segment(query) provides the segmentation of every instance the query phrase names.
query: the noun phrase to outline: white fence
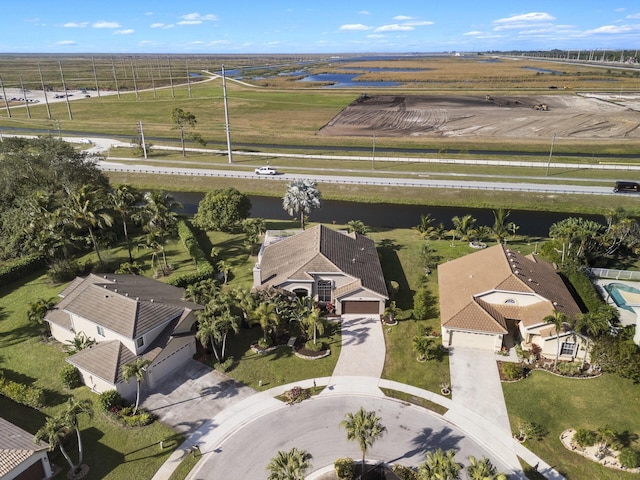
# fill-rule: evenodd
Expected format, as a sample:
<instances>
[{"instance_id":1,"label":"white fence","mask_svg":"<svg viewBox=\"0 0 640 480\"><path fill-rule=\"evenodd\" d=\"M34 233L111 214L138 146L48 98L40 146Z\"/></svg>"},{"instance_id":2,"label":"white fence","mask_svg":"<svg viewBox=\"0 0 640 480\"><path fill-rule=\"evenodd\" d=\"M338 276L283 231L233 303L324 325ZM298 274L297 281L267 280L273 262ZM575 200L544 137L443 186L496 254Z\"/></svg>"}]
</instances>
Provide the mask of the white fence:
<instances>
[{"instance_id":1,"label":"white fence","mask_svg":"<svg viewBox=\"0 0 640 480\"><path fill-rule=\"evenodd\" d=\"M619 280L623 280L640 281L640 272L636 271L618 270L614 269L594 268L590 268L589 271L591 275L600 278L614 279Z\"/></svg>"}]
</instances>

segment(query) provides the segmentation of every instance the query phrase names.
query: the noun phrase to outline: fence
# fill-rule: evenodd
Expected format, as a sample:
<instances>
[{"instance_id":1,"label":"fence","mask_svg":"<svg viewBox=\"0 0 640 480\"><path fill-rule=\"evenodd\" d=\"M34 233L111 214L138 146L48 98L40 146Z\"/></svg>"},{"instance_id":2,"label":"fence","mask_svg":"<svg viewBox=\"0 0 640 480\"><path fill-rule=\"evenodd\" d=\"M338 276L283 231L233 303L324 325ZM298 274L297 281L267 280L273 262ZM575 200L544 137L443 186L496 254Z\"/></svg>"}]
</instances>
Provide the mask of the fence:
<instances>
[{"instance_id":1,"label":"fence","mask_svg":"<svg viewBox=\"0 0 640 480\"><path fill-rule=\"evenodd\" d=\"M589 273L593 276L600 278L614 279L617 280L623 280L640 281L640 272L636 271L620 270L613 269L595 268L590 268Z\"/></svg>"}]
</instances>

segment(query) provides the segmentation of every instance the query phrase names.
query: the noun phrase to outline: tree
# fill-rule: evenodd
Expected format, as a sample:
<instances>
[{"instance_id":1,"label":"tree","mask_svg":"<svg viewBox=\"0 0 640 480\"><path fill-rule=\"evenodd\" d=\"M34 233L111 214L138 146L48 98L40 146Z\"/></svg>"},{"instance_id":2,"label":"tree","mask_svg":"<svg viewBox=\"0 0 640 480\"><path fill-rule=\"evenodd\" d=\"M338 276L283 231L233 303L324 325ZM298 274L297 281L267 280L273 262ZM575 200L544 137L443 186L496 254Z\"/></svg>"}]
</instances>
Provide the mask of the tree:
<instances>
[{"instance_id":1,"label":"tree","mask_svg":"<svg viewBox=\"0 0 640 480\"><path fill-rule=\"evenodd\" d=\"M313 308L311 312L300 320L305 327L308 340L313 339L313 344L316 345L316 338L317 334L323 335L326 324L326 322L322 316L319 308Z\"/></svg>"},{"instance_id":2,"label":"tree","mask_svg":"<svg viewBox=\"0 0 640 480\"><path fill-rule=\"evenodd\" d=\"M476 220L471 214L467 214L462 217L454 216L452 220L455 232L460 239L467 241L473 236Z\"/></svg>"},{"instance_id":3,"label":"tree","mask_svg":"<svg viewBox=\"0 0 640 480\"><path fill-rule=\"evenodd\" d=\"M30 322L37 324L44 328L44 319L48 311L55 306L56 302L55 298L50 298L46 299L40 298L28 304L27 317Z\"/></svg>"},{"instance_id":4,"label":"tree","mask_svg":"<svg viewBox=\"0 0 640 480\"><path fill-rule=\"evenodd\" d=\"M312 456L304 450L298 450L295 447L288 451L279 451L275 457L270 461L266 468L269 472L268 480L305 480L305 472L311 468L310 460Z\"/></svg>"},{"instance_id":5,"label":"tree","mask_svg":"<svg viewBox=\"0 0 640 480\"><path fill-rule=\"evenodd\" d=\"M182 205L174 199L173 195L163 192L153 192L147 191L143 197L145 204L136 217L143 222L144 229L148 232L153 232L157 231L163 237L171 233L174 229L178 220L178 215L176 210L182 208Z\"/></svg>"},{"instance_id":6,"label":"tree","mask_svg":"<svg viewBox=\"0 0 640 480\"><path fill-rule=\"evenodd\" d=\"M559 311L554 310L552 315L545 316L542 320L546 323L554 324L553 325L555 329L557 348L555 360L554 365L554 370L556 369L558 360L559 359L561 339L560 340L560 335L563 331L565 325L568 321L568 317L563 313Z\"/></svg>"},{"instance_id":7,"label":"tree","mask_svg":"<svg viewBox=\"0 0 640 480\"><path fill-rule=\"evenodd\" d=\"M348 223L348 228L349 232L354 232L363 235L365 235L370 232L370 229L360 220L350 220Z\"/></svg>"},{"instance_id":8,"label":"tree","mask_svg":"<svg viewBox=\"0 0 640 480\"><path fill-rule=\"evenodd\" d=\"M248 246L250 251L250 255L253 255L254 247L259 241L260 236L266 232L266 226L264 218L247 218L242 221L242 229L246 236L246 243Z\"/></svg>"},{"instance_id":9,"label":"tree","mask_svg":"<svg viewBox=\"0 0 640 480\"><path fill-rule=\"evenodd\" d=\"M206 230L216 230L226 232L231 232L244 220L249 216L252 205L249 196L244 194L233 188L227 188L223 189L218 189L207 192L204 198L200 201L197 212L194 217L194 224Z\"/></svg>"},{"instance_id":10,"label":"tree","mask_svg":"<svg viewBox=\"0 0 640 480\"><path fill-rule=\"evenodd\" d=\"M144 375L145 367L152 363L148 360L140 357L134 361L123 366L122 374L123 380L128 383L131 377L135 377L137 385L135 406L133 412L134 416L136 414L139 406L141 385L144 379Z\"/></svg>"},{"instance_id":11,"label":"tree","mask_svg":"<svg viewBox=\"0 0 640 480\"><path fill-rule=\"evenodd\" d=\"M218 307L214 300L205 305L205 308L196 312L196 316L198 320L198 328L196 334L196 338L205 346L209 343L215 356L217 361L221 363L221 358L218 352L216 344L216 336L219 332L219 330L215 324L218 313Z\"/></svg>"},{"instance_id":12,"label":"tree","mask_svg":"<svg viewBox=\"0 0 640 480\"><path fill-rule=\"evenodd\" d=\"M224 285L226 285L228 280L228 276L232 269L230 263L226 261L222 260L219 260L216 265L219 271L223 274L224 280Z\"/></svg>"},{"instance_id":13,"label":"tree","mask_svg":"<svg viewBox=\"0 0 640 480\"><path fill-rule=\"evenodd\" d=\"M432 360L435 356L435 349L436 347L434 339L427 337L423 335L418 335L414 337L412 345L415 352L416 352L418 361Z\"/></svg>"},{"instance_id":14,"label":"tree","mask_svg":"<svg viewBox=\"0 0 640 480\"><path fill-rule=\"evenodd\" d=\"M508 477L503 473L497 473L497 469L488 458L484 457L479 460L473 456L469 456L468 459L470 463L466 470L469 480L507 480Z\"/></svg>"},{"instance_id":15,"label":"tree","mask_svg":"<svg viewBox=\"0 0 640 480\"><path fill-rule=\"evenodd\" d=\"M74 192L68 192L68 198L62 208L64 221L72 225L77 229L81 231L88 230L89 235L94 246L100 265L104 264L94 230L103 228L112 225L113 221L112 217L106 212L106 204L101 190L94 189L89 185L84 185Z\"/></svg>"},{"instance_id":16,"label":"tree","mask_svg":"<svg viewBox=\"0 0 640 480\"><path fill-rule=\"evenodd\" d=\"M182 152L182 156L186 158L185 139L185 129L188 127L195 127L197 121L195 115L178 107L173 109L171 116L173 122L180 131L180 136ZM199 144L206 145L206 143L200 135L196 133L192 133L190 137Z\"/></svg>"},{"instance_id":17,"label":"tree","mask_svg":"<svg viewBox=\"0 0 640 480\"><path fill-rule=\"evenodd\" d=\"M120 185L107 194L107 201L112 210L119 215L123 225L123 231L128 250L129 262L133 262L131 241L129 237L127 223L129 219L133 216L137 209L136 204L138 200L137 196L132 187L125 185Z\"/></svg>"},{"instance_id":18,"label":"tree","mask_svg":"<svg viewBox=\"0 0 640 480\"><path fill-rule=\"evenodd\" d=\"M78 332L72 340L68 340L64 346L63 344L63 348L68 354L72 355L92 346L96 343L95 339L89 337L83 332Z\"/></svg>"},{"instance_id":19,"label":"tree","mask_svg":"<svg viewBox=\"0 0 640 480\"><path fill-rule=\"evenodd\" d=\"M69 454L63 446L63 440L70 427L66 424L61 416L56 417L48 417L45 422L45 425L40 428L36 433L34 437L34 443L38 444L44 440L49 444L49 451L53 451L57 447L59 447L62 454L73 472L77 472L78 465L74 464Z\"/></svg>"},{"instance_id":20,"label":"tree","mask_svg":"<svg viewBox=\"0 0 640 480\"><path fill-rule=\"evenodd\" d=\"M78 468L83 464L83 445L79 425L79 415L84 414L91 418L93 417L92 406L91 401L87 399L78 401L73 397L69 397L66 407L62 415L63 423L67 426L74 429L76 433L78 448Z\"/></svg>"},{"instance_id":21,"label":"tree","mask_svg":"<svg viewBox=\"0 0 640 480\"><path fill-rule=\"evenodd\" d=\"M565 259L570 258L573 262L584 258L594 252L599 243L598 237L604 227L596 222L579 217L571 217L555 223L550 227L549 236L553 239L561 243L561 251L562 255L561 262L564 265Z\"/></svg>"},{"instance_id":22,"label":"tree","mask_svg":"<svg viewBox=\"0 0 640 480\"><path fill-rule=\"evenodd\" d=\"M583 358L582 364L583 368L590 349L590 338L598 337L606 333L611 331L612 324L617 322L619 315L618 309L610 305L602 304L598 309L581 315L577 320L575 326L576 330L586 336L585 354Z\"/></svg>"},{"instance_id":23,"label":"tree","mask_svg":"<svg viewBox=\"0 0 640 480\"><path fill-rule=\"evenodd\" d=\"M416 231L417 230L424 238L431 227L432 229L431 225L434 221L434 219L429 212L428 214L420 214L420 224L415 227Z\"/></svg>"},{"instance_id":24,"label":"tree","mask_svg":"<svg viewBox=\"0 0 640 480\"><path fill-rule=\"evenodd\" d=\"M362 453L362 473L364 476L365 464L365 458L367 450L386 432L386 428L381 423L380 418L376 416L375 411L365 411L363 406L355 413L347 413L345 418L339 425L345 429L347 434L347 440L354 441L358 443Z\"/></svg>"},{"instance_id":25,"label":"tree","mask_svg":"<svg viewBox=\"0 0 640 480\"><path fill-rule=\"evenodd\" d=\"M510 215L510 210L499 209L494 211L493 209L494 223L491 229L495 239L498 243L502 243L506 237L508 233L508 224L507 219Z\"/></svg>"},{"instance_id":26,"label":"tree","mask_svg":"<svg viewBox=\"0 0 640 480\"><path fill-rule=\"evenodd\" d=\"M309 214L311 210L320 208L321 204L321 195L317 187L317 183L312 180L297 179L290 182L287 186L287 191L283 199L283 208L290 215L294 217L300 215L301 228L304 230L305 224L305 214Z\"/></svg>"},{"instance_id":27,"label":"tree","mask_svg":"<svg viewBox=\"0 0 640 480\"><path fill-rule=\"evenodd\" d=\"M276 304L269 302L270 303L262 302L258 306L253 312L252 315L255 322L259 323L263 331L263 338L266 343L268 340L268 334L280 323L280 319L276 310Z\"/></svg>"},{"instance_id":28,"label":"tree","mask_svg":"<svg viewBox=\"0 0 640 480\"><path fill-rule=\"evenodd\" d=\"M446 452L439 448L433 452L430 451L426 453L426 459L424 463L419 466L418 477L421 480L458 480L462 465L455 461L455 450L451 449Z\"/></svg>"}]
</instances>

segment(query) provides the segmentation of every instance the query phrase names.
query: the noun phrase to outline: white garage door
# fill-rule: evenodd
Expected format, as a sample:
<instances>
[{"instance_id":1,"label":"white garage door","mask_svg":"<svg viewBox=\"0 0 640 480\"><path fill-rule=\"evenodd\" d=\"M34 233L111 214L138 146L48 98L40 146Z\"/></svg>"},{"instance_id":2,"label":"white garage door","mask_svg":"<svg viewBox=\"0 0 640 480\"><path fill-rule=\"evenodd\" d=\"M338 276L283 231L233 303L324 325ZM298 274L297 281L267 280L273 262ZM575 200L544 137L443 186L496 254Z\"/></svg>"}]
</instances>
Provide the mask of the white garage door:
<instances>
[{"instance_id":1,"label":"white garage door","mask_svg":"<svg viewBox=\"0 0 640 480\"><path fill-rule=\"evenodd\" d=\"M494 350L496 343L499 341L496 335L492 335L476 333L455 331L452 334L451 347L463 347L483 349L490 350Z\"/></svg>"},{"instance_id":2,"label":"white garage door","mask_svg":"<svg viewBox=\"0 0 640 480\"><path fill-rule=\"evenodd\" d=\"M189 342L178 349L154 365L151 371L149 386L151 387L159 382L170 373L184 364L187 360L191 359L195 350L194 342Z\"/></svg>"}]
</instances>

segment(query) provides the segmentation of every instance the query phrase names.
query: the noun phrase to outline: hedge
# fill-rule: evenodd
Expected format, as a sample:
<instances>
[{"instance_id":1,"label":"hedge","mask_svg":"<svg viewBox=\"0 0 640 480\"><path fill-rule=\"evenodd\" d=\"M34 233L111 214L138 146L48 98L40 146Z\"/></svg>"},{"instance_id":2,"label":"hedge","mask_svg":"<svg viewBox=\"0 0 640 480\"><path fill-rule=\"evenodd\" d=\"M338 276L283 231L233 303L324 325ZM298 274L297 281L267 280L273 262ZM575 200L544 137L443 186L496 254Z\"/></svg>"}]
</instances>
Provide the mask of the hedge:
<instances>
[{"instance_id":1,"label":"hedge","mask_svg":"<svg viewBox=\"0 0 640 480\"><path fill-rule=\"evenodd\" d=\"M45 257L39 253L27 256L6 263L0 266L0 285L7 285L22 278L28 274L45 266Z\"/></svg>"},{"instance_id":2,"label":"hedge","mask_svg":"<svg viewBox=\"0 0 640 480\"><path fill-rule=\"evenodd\" d=\"M573 269L566 269L568 270L563 272L569 282L582 301L585 307L590 311L596 310L599 307L605 303L597 291L588 275L582 271L580 271Z\"/></svg>"},{"instance_id":3,"label":"hedge","mask_svg":"<svg viewBox=\"0 0 640 480\"><path fill-rule=\"evenodd\" d=\"M37 387L24 385L4 378L0 377L0 394L12 400L17 403L25 405L37 409L43 407L45 398L43 390Z\"/></svg>"},{"instance_id":4,"label":"hedge","mask_svg":"<svg viewBox=\"0 0 640 480\"><path fill-rule=\"evenodd\" d=\"M186 220L180 220L177 225L178 235L189 254L195 263L197 271L175 276L167 281L172 285L183 288L191 284L213 277L216 272L214 268L209 261L196 238L191 226Z\"/></svg>"}]
</instances>

